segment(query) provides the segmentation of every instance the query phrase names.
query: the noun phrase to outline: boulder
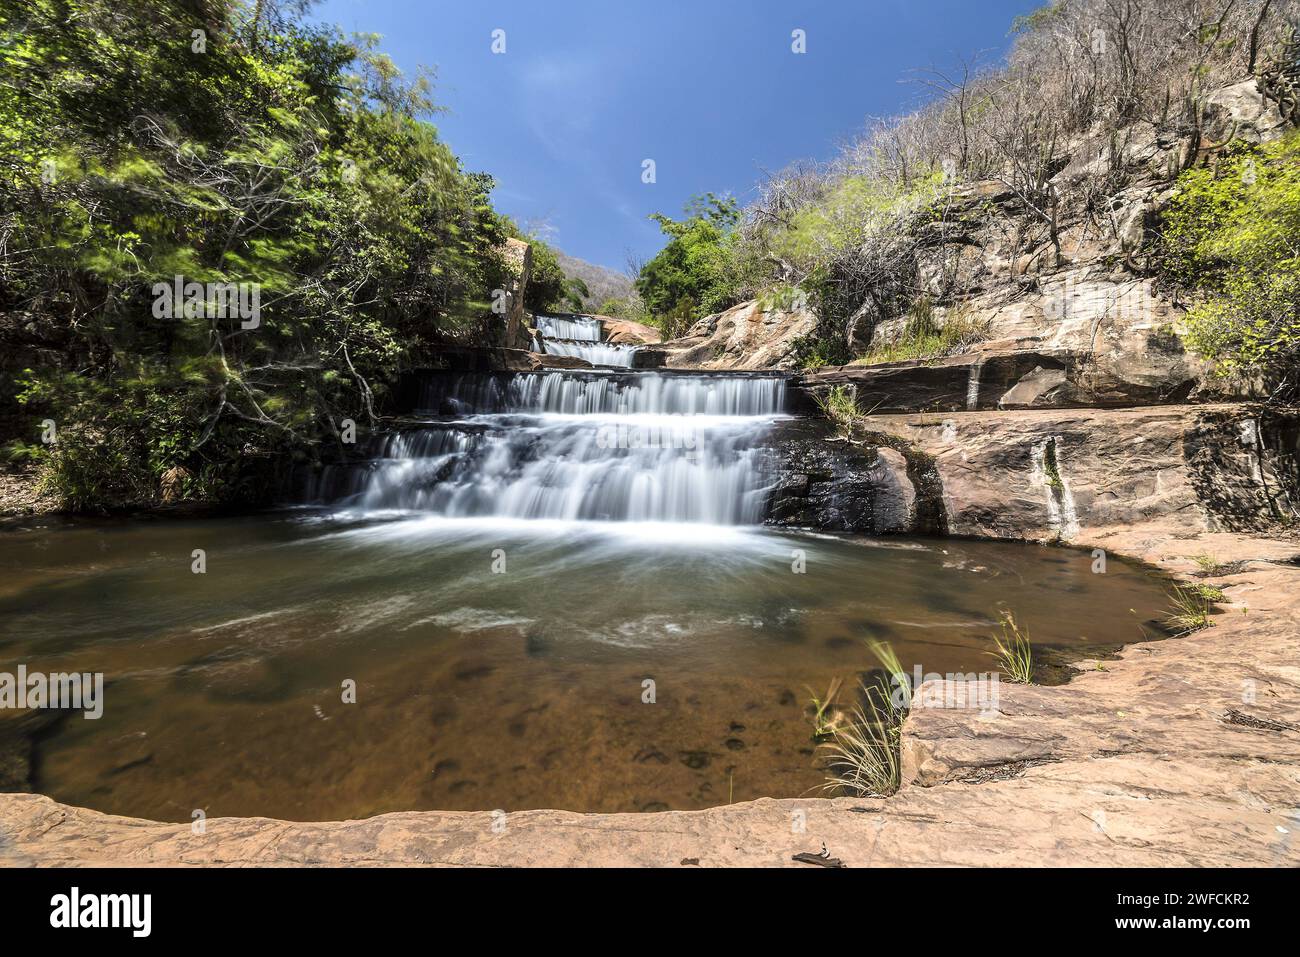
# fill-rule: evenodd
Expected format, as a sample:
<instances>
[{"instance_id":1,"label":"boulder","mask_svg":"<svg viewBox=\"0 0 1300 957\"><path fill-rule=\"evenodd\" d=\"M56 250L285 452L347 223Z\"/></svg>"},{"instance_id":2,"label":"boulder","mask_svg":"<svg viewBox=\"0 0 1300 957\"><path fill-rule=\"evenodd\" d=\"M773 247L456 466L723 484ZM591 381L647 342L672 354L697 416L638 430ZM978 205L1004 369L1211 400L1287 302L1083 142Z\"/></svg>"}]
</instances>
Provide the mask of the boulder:
<instances>
[{"instance_id":1,"label":"boulder","mask_svg":"<svg viewBox=\"0 0 1300 957\"><path fill-rule=\"evenodd\" d=\"M662 341L662 336L659 330L649 325L628 320L602 316L596 316L602 323L605 341L615 345L635 345L656 344Z\"/></svg>"},{"instance_id":2,"label":"boulder","mask_svg":"<svg viewBox=\"0 0 1300 957\"><path fill-rule=\"evenodd\" d=\"M1262 143L1276 138L1286 131L1287 124L1274 102L1263 96L1254 78L1213 91L1205 100L1204 136L1219 144L1232 136L1253 143Z\"/></svg>"},{"instance_id":3,"label":"boulder","mask_svg":"<svg viewBox=\"0 0 1300 957\"><path fill-rule=\"evenodd\" d=\"M663 355L663 364L671 368L760 370L765 369L791 370L796 367L795 351L798 340L816 332L817 316L807 307L778 308L774 306L765 308L761 301L755 300L739 304L723 312L705 317L693 325L684 336L644 350Z\"/></svg>"}]
</instances>

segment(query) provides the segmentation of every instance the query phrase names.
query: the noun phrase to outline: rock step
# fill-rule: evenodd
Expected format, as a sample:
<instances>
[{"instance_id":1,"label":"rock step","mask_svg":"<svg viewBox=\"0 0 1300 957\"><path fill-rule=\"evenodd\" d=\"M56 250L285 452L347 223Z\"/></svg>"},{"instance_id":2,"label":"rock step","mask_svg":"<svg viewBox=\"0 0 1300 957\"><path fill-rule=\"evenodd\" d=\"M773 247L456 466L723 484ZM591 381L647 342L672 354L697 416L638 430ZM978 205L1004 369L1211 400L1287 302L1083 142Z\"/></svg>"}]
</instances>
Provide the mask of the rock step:
<instances>
[{"instance_id":1,"label":"rock step","mask_svg":"<svg viewBox=\"0 0 1300 957\"><path fill-rule=\"evenodd\" d=\"M855 425L854 438L861 446L904 449L911 453L908 474L926 476L926 486L914 485L916 502L939 494L946 534L999 538L1071 541L1093 529L1161 520L1173 521L1188 532L1258 531L1277 525L1300 504L1300 409L1276 409L1249 402L1117 409L1056 409L979 411L948 415L902 413L867 415Z\"/></svg>"},{"instance_id":2,"label":"rock step","mask_svg":"<svg viewBox=\"0 0 1300 957\"><path fill-rule=\"evenodd\" d=\"M818 396L835 387L852 387L858 408L865 413L946 412L1056 408L1118 408L1222 400L1233 397L1209 387L1193 373L1174 370L1158 376L1128 371L1113 363L1099 364L1094 353L1042 348L1010 348L980 351L932 360L916 360L881 364L828 367L802 374L795 383Z\"/></svg>"}]
</instances>

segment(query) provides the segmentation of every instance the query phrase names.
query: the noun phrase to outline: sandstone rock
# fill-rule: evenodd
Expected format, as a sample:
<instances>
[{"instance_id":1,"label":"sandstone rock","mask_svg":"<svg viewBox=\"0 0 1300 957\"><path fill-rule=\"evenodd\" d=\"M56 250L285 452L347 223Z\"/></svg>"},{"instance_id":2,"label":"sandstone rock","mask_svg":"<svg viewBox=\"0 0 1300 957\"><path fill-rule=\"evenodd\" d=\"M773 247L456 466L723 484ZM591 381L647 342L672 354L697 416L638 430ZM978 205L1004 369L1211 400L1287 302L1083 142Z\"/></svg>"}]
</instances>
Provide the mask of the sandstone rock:
<instances>
[{"instance_id":1,"label":"sandstone rock","mask_svg":"<svg viewBox=\"0 0 1300 957\"><path fill-rule=\"evenodd\" d=\"M645 352L663 354L665 365L671 368L728 369L754 370L767 369L793 369L795 365L794 349L797 340L814 332L817 325L817 317L807 308L781 309L764 309L760 301L750 301L698 321L682 338L668 341Z\"/></svg>"},{"instance_id":2,"label":"sandstone rock","mask_svg":"<svg viewBox=\"0 0 1300 957\"><path fill-rule=\"evenodd\" d=\"M637 345L656 344L662 342L662 336L659 330L651 326L627 320L601 316L595 316L601 320L606 342L617 345Z\"/></svg>"},{"instance_id":3,"label":"sandstone rock","mask_svg":"<svg viewBox=\"0 0 1300 957\"><path fill-rule=\"evenodd\" d=\"M1071 539L1091 529L1175 516L1189 534L1204 530L1261 528L1275 520L1279 504L1295 497L1295 474L1288 464L1298 453L1297 414L1276 414L1259 426L1259 407L1222 405L1110 410L957 413L941 419L930 416L879 415L868 418L863 427L897 436L931 459L938 475L949 533L1000 538Z\"/></svg>"},{"instance_id":4,"label":"sandstone rock","mask_svg":"<svg viewBox=\"0 0 1300 957\"><path fill-rule=\"evenodd\" d=\"M1007 409L1025 408L1055 404L1050 400L1061 393L1061 389L1070 381L1067 372L1060 368L1045 369L1041 366L1036 366L1033 370L1022 377L998 399L998 408Z\"/></svg>"}]
</instances>

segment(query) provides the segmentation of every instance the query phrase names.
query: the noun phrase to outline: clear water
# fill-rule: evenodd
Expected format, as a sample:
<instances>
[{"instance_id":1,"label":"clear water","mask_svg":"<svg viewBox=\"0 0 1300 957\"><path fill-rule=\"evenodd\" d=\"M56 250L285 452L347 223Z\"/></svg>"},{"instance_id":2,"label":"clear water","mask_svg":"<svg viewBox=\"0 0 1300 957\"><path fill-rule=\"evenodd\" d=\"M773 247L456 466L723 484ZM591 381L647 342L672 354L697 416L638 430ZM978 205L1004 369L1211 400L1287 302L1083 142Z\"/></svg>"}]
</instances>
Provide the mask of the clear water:
<instances>
[{"instance_id":1,"label":"clear water","mask_svg":"<svg viewBox=\"0 0 1300 957\"><path fill-rule=\"evenodd\" d=\"M999 606L1012 607L1037 641L1076 649L1139 638L1141 624L1166 606L1161 583L1142 570L1112 560L1105 575L1092 574L1090 554L1035 546L947 541L875 541L777 533L759 528L681 523L575 522L307 511L238 519L33 525L0 532L0 670L103 671L108 684L103 718L65 717L43 729L33 747L33 787L63 802L156 819L189 820L192 812L305 819L354 818L392 810L556 807L603 811L696 808L762 796L801 796L822 782L807 701L838 677L849 687L874 664L865 640L890 640L906 665L939 672L988 670L989 638ZM35 716L0 710L0 740L27 733ZM206 550L207 574L191 573L191 552ZM340 700L347 680L356 682L356 704ZM642 703L646 679L655 681L655 704Z\"/></svg>"}]
</instances>

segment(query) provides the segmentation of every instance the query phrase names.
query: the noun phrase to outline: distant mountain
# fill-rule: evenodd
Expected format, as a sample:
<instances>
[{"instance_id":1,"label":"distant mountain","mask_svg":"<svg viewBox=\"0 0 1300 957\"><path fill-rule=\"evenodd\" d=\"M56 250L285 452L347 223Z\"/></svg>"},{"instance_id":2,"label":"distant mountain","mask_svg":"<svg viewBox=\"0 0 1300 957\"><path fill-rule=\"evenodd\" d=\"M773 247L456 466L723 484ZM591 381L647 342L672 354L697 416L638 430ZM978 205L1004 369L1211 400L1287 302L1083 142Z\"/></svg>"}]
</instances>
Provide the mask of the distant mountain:
<instances>
[{"instance_id":1,"label":"distant mountain","mask_svg":"<svg viewBox=\"0 0 1300 957\"><path fill-rule=\"evenodd\" d=\"M589 295L584 302L584 309L589 312L598 310L601 304L610 298L626 298L632 293L632 280L622 273L570 256L556 248L556 257L566 276L572 278L581 278L588 288Z\"/></svg>"}]
</instances>

